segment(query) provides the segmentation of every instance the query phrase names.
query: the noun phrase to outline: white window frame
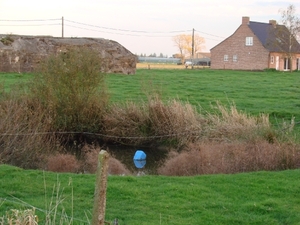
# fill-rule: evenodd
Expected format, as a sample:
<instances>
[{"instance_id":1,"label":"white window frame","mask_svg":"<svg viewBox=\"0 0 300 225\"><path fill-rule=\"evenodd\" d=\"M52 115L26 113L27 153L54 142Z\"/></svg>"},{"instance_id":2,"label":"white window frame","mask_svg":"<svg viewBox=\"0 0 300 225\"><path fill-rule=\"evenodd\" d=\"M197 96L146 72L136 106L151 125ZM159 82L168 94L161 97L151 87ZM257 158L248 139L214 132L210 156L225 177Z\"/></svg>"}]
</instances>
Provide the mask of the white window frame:
<instances>
[{"instance_id":1,"label":"white window frame","mask_svg":"<svg viewBox=\"0 0 300 225\"><path fill-rule=\"evenodd\" d=\"M228 61L229 57L228 55L224 55L224 61Z\"/></svg>"},{"instance_id":2,"label":"white window frame","mask_svg":"<svg viewBox=\"0 0 300 225\"><path fill-rule=\"evenodd\" d=\"M233 62L237 62L238 58L238 56L237 55L233 55Z\"/></svg>"},{"instance_id":3,"label":"white window frame","mask_svg":"<svg viewBox=\"0 0 300 225\"><path fill-rule=\"evenodd\" d=\"M290 71L290 60L292 59L286 58L284 58L284 71Z\"/></svg>"},{"instance_id":4,"label":"white window frame","mask_svg":"<svg viewBox=\"0 0 300 225\"><path fill-rule=\"evenodd\" d=\"M253 37L246 37L245 41L245 45L248 46L253 46Z\"/></svg>"}]
</instances>

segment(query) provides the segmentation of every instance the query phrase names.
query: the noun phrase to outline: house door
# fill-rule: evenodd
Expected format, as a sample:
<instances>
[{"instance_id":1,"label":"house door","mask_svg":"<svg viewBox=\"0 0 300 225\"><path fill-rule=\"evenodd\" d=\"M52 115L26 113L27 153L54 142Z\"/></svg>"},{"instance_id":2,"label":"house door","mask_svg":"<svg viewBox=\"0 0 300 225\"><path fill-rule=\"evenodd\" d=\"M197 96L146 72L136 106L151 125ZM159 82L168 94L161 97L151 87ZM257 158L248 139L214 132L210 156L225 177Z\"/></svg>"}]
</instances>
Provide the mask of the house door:
<instances>
[{"instance_id":1,"label":"house door","mask_svg":"<svg viewBox=\"0 0 300 225\"><path fill-rule=\"evenodd\" d=\"M284 58L284 70L290 70L290 59L288 58Z\"/></svg>"},{"instance_id":2,"label":"house door","mask_svg":"<svg viewBox=\"0 0 300 225\"><path fill-rule=\"evenodd\" d=\"M276 56L276 70L279 70L279 56Z\"/></svg>"},{"instance_id":3,"label":"house door","mask_svg":"<svg viewBox=\"0 0 300 225\"><path fill-rule=\"evenodd\" d=\"M297 58L296 67L296 68L299 72L300 68L300 58Z\"/></svg>"}]
</instances>

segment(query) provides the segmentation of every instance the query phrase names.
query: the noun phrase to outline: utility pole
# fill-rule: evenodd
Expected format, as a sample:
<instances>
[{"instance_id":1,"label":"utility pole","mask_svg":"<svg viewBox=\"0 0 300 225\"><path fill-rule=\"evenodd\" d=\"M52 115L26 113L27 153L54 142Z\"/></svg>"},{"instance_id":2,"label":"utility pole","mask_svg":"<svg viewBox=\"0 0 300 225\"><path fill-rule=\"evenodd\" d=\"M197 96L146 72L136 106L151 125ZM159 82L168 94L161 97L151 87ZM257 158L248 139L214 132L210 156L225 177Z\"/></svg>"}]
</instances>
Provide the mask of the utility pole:
<instances>
[{"instance_id":1,"label":"utility pole","mask_svg":"<svg viewBox=\"0 0 300 225\"><path fill-rule=\"evenodd\" d=\"M195 29L193 27L192 34L192 70L194 66L194 33Z\"/></svg>"},{"instance_id":2,"label":"utility pole","mask_svg":"<svg viewBox=\"0 0 300 225\"><path fill-rule=\"evenodd\" d=\"M62 17L62 38L64 38L64 17Z\"/></svg>"}]
</instances>

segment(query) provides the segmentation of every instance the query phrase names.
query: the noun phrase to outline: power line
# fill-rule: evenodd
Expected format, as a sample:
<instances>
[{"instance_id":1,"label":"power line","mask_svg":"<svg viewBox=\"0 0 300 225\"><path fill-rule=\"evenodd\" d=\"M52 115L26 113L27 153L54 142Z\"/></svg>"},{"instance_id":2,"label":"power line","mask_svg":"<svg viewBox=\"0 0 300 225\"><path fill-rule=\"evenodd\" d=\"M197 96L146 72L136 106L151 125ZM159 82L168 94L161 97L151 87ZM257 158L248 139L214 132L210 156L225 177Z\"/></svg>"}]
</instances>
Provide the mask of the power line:
<instances>
[{"instance_id":1,"label":"power line","mask_svg":"<svg viewBox=\"0 0 300 225\"><path fill-rule=\"evenodd\" d=\"M101 26L88 24L74 21L70 20L64 20L69 22L82 25L87 26L99 28L109 30L120 31L124 32L139 33L161 33L159 34L166 33L178 33L189 32L192 30L185 30L169 31L153 31L137 30L131 30L115 28Z\"/></svg>"},{"instance_id":2,"label":"power line","mask_svg":"<svg viewBox=\"0 0 300 225\"><path fill-rule=\"evenodd\" d=\"M14 26L51 26L62 25L60 24L31 24L23 25L25 24L21 25L1 25L0 23L0 26L11 26L9 27Z\"/></svg>"},{"instance_id":3,"label":"power line","mask_svg":"<svg viewBox=\"0 0 300 225\"><path fill-rule=\"evenodd\" d=\"M39 19L25 20L26 19L20 20L1 20L0 18L0 21L11 22L28 22L29 21L34 22L47 21L60 20L62 19Z\"/></svg>"},{"instance_id":4,"label":"power line","mask_svg":"<svg viewBox=\"0 0 300 225\"><path fill-rule=\"evenodd\" d=\"M226 37L223 37L211 34L197 30L194 31L196 31L200 33L201 33L211 36L224 39Z\"/></svg>"},{"instance_id":5,"label":"power line","mask_svg":"<svg viewBox=\"0 0 300 225\"><path fill-rule=\"evenodd\" d=\"M93 31L103 33L113 34L129 36L142 37L171 37L173 36L167 35L155 35L139 34L135 34L115 32L108 31L98 30L87 28L65 24L66 27L71 27L79 29Z\"/></svg>"},{"instance_id":6,"label":"power line","mask_svg":"<svg viewBox=\"0 0 300 225\"><path fill-rule=\"evenodd\" d=\"M102 26L79 22L78 21L70 20L65 19L64 21L72 24L64 24L63 26L71 27L84 30L89 30L91 31L104 33L120 35L142 37L140 36L149 37L171 37L174 35L158 35L161 34L165 34L188 33L193 31L191 30L182 30L160 31L152 31L140 30L124 29L109 27ZM49 19L20 19L16 20L0 19L0 22L10 22L8 23L20 22L24 23L29 22L34 22L57 21L62 21L62 19L60 18L51 18ZM20 26L18 27L25 26L55 26L62 25L63 21L62 23L40 24L0 24L1 27L8 26ZM195 32L222 39L224 39L224 37L223 37L205 32L199 30L195 30ZM219 41L221 40L214 39L209 37L205 37L206 39L215 41ZM91 28L87 28L87 27L91 27ZM90 29L92 28L96 28L94 29ZM76 25L71 25L74 24ZM82 26L77 26L80 25Z\"/></svg>"}]
</instances>

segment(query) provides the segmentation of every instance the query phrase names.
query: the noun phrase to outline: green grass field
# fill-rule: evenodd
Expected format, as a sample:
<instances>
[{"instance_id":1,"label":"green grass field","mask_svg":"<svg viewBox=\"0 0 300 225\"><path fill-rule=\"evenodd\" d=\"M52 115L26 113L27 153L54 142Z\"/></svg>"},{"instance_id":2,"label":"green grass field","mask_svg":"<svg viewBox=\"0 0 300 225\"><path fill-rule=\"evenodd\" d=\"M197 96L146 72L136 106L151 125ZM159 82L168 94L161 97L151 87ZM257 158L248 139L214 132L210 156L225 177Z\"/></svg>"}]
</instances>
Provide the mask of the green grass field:
<instances>
[{"instance_id":1,"label":"green grass field","mask_svg":"<svg viewBox=\"0 0 300 225\"><path fill-rule=\"evenodd\" d=\"M300 72L288 73L290 72L262 72L240 71L229 71L204 69L200 70L157 69L137 69L136 75L108 74L106 80L108 87L108 91L111 98L111 102L139 101L146 100L147 96L154 92L159 93L164 100L177 98L183 101L187 101L196 106L204 113L212 111L211 105L218 101L226 105L235 102L237 109L253 115L261 113L265 113L269 114L273 124L281 123L283 119L288 120L295 116L295 122L300 122ZM0 83L4 88L5 91L9 91L14 84L28 81L33 76L30 74L16 74L0 73Z\"/></svg>"},{"instance_id":2,"label":"green grass field","mask_svg":"<svg viewBox=\"0 0 300 225\"><path fill-rule=\"evenodd\" d=\"M300 218L300 185L299 180L300 170L289 170L291 171L245 173L230 175L218 175L186 177L145 176L139 177L125 176L109 176L108 181L107 194L106 221L112 222L117 217L120 225L157 224L211 224L215 225L220 224L260 224L264 225L289 224L299 224ZM62 200L56 217L64 206L67 215L74 218L74 224L88 224L86 220L91 219L93 203L95 179L95 175L81 174L60 174L30 170L25 170L5 165L0 165L0 215L4 215L8 209L27 209L35 206L40 224L44 224L45 211L48 207L52 198L57 199ZM56 186L58 189L60 198L56 198Z\"/></svg>"},{"instance_id":3,"label":"green grass field","mask_svg":"<svg viewBox=\"0 0 300 225\"><path fill-rule=\"evenodd\" d=\"M140 177L128 176L109 176L108 181L106 220L110 222L117 217L120 225L153 224L255 224L300 224L300 185L299 180L300 170L288 170L277 172L267 172L245 173L230 175L217 175L186 177L145 176ZM269 113L274 123L281 122L283 118L288 120L295 115L295 122L300 121L299 103L300 91L299 73L230 71L194 70L138 69L136 75L109 74L106 81L112 102L143 101L153 92L160 93L164 100L177 99L190 102L204 112L213 110L209 106L219 100L224 104L235 103L237 108L254 115L261 113ZM45 224L45 210L54 205L56 200L61 200L58 212L52 211L59 218L59 213L63 207L69 217L73 218L73 224L88 224L88 219L92 218L91 214L93 205L95 175L83 174L60 174L35 170L25 170L5 165L0 165L0 220L7 210L35 208L41 224ZM32 74L6 74L0 73L0 85L4 91L10 91L16 83L25 83L32 78Z\"/></svg>"},{"instance_id":4,"label":"green grass field","mask_svg":"<svg viewBox=\"0 0 300 225\"><path fill-rule=\"evenodd\" d=\"M237 109L255 115L262 113L268 113L273 123L281 123L283 119L289 120L294 116L296 121L300 121L300 106L299 102L300 96L300 73L266 72L232 71L202 70L154 70L138 69L136 75L132 76L116 75L109 75L107 81L112 101L135 101L144 100L148 94L154 91L160 93L164 99L172 99L176 98L183 101L187 101L196 106L204 113L212 110L211 105L218 101L225 105L234 102L236 105Z\"/></svg>"},{"instance_id":5,"label":"green grass field","mask_svg":"<svg viewBox=\"0 0 300 225\"><path fill-rule=\"evenodd\" d=\"M177 99L188 102L196 106L203 113L212 112L212 105L219 101L226 106L234 102L238 110L254 115L261 113L269 114L271 122L276 126L281 124L285 120L291 120L294 116L296 123L300 123L300 72L291 73L287 72L227 71L222 70L198 69L193 70L189 69L150 69L137 69L136 75L108 74L106 80L111 102L119 102L132 101L136 102L146 100L149 95L154 93L159 93L164 100ZM0 73L0 87L2 86L5 91L10 91L14 84L27 82L32 78L32 74Z\"/></svg>"}]
</instances>

